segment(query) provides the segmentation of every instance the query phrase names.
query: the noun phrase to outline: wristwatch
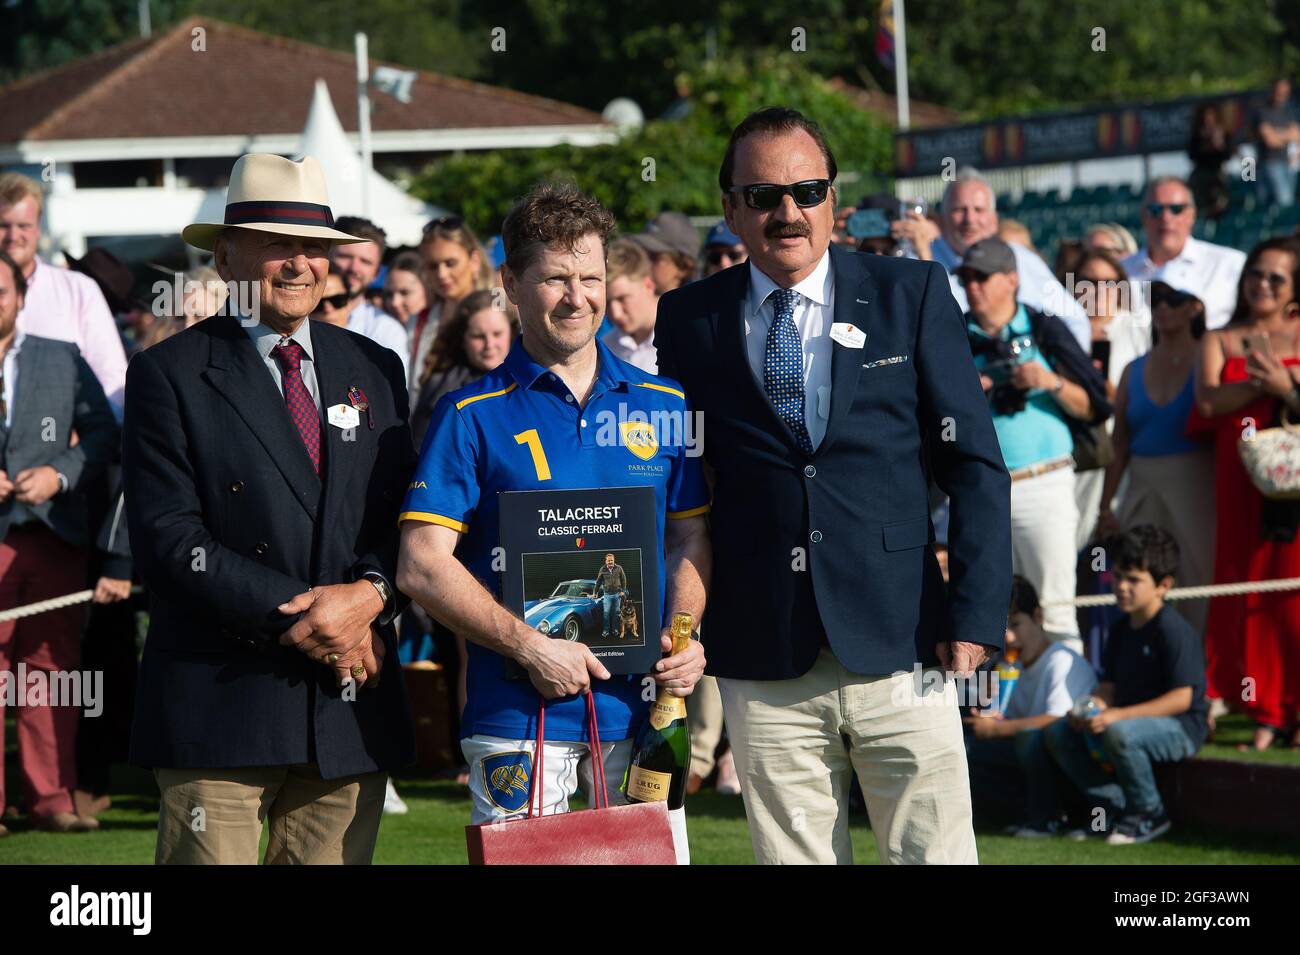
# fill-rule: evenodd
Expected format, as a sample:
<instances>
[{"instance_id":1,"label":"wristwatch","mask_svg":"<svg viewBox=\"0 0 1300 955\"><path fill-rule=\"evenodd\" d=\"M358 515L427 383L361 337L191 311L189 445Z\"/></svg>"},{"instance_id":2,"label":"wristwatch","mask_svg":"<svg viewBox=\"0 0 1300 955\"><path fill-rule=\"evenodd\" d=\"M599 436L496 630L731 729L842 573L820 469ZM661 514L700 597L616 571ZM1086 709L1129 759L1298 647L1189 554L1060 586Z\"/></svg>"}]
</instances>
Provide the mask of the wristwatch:
<instances>
[{"instance_id":1,"label":"wristwatch","mask_svg":"<svg viewBox=\"0 0 1300 955\"><path fill-rule=\"evenodd\" d=\"M1056 373L1057 383L1053 390L1053 394L1059 394L1063 389L1065 381L1064 377Z\"/></svg>"},{"instance_id":2,"label":"wristwatch","mask_svg":"<svg viewBox=\"0 0 1300 955\"><path fill-rule=\"evenodd\" d=\"M375 620L381 625L387 624L393 617L394 594L390 585L382 575L372 570L361 575L361 579L369 581L378 592L383 602L383 608Z\"/></svg>"},{"instance_id":3,"label":"wristwatch","mask_svg":"<svg viewBox=\"0 0 1300 955\"><path fill-rule=\"evenodd\" d=\"M69 489L69 482L66 476L61 472L56 470L56 475L59 485L59 493L67 493Z\"/></svg>"}]
</instances>

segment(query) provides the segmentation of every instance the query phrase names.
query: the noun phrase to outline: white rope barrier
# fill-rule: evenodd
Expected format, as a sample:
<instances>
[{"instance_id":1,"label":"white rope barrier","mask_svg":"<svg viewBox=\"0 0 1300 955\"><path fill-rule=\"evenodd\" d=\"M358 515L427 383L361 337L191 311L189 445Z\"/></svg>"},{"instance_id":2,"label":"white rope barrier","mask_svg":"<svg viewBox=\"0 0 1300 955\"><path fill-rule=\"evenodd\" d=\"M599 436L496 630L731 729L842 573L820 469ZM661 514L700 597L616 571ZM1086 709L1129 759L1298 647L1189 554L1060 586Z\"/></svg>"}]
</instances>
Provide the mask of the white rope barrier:
<instances>
[{"instance_id":1,"label":"white rope barrier","mask_svg":"<svg viewBox=\"0 0 1300 955\"><path fill-rule=\"evenodd\" d=\"M90 601L96 593L92 588L5 610L0 612L0 623L6 622L65 608ZM138 594L144 589L139 586L134 586L130 589L132 594Z\"/></svg>"},{"instance_id":2,"label":"white rope barrier","mask_svg":"<svg viewBox=\"0 0 1300 955\"><path fill-rule=\"evenodd\" d=\"M1300 589L1300 578L1281 579L1197 586L1171 589L1166 595L1165 600L1185 600L1263 592L1277 592ZM90 601L95 591L89 589L14 608L0 612L0 623L35 615ZM1068 606L1083 607L1111 606L1116 604L1115 594L1077 596L1071 600L1043 602L1042 607ZM139 586L133 586L130 593L138 594L144 589Z\"/></svg>"},{"instance_id":3,"label":"white rope barrier","mask_svg":"<svg viewBox=\"0 0 1300 955\"><path fill-rule=\"evenodd\" d=\"M1300 589L1300 578L1288 578L1265 581L1241 582L1178 588L1171 589L1165 596L1165 600L1184 600L1237 595L1260 592L1275 592ZM1117 604L1114 593L1080 596L1070 600L1043 602L1043 607L1065 606L1088 607L1110 606Z\"/></svg>"}]
</instances>

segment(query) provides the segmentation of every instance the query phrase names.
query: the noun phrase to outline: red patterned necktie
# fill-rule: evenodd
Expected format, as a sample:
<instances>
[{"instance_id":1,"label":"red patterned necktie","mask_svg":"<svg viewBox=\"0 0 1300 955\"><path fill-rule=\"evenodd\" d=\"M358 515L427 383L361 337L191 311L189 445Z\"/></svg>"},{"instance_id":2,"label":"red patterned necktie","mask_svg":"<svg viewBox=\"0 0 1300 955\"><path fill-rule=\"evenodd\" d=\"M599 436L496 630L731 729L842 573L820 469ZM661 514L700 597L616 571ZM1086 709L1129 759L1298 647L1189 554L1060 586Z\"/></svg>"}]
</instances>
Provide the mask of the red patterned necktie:
<instances>
[{"instance_id":1,"label":"red patterned necktie","mask_svg":"<svg viewBox=\"0 0 1300 955\"><path fill-rule=\"evenodd\" d=\"M320 421L319 412L303 381L300 370L304 349L296 341L285 339L272 350L281 368L284 398L289 414L299 433L316 472L320 474Z\"/></svg>"}]
</instances>

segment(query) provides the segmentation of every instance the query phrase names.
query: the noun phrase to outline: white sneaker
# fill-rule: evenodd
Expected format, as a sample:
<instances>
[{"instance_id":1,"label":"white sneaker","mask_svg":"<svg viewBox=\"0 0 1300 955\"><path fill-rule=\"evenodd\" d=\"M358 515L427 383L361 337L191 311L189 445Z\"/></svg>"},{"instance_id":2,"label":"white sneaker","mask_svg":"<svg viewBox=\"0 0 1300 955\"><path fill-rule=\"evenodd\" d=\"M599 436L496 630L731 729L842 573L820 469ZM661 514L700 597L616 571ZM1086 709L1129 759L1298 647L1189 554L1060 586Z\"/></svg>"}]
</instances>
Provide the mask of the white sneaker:
<instances>
[{"instance_id":1,"label":"white sneaker","mask_svg":"<svg viewBox=\"0 0 1300 955\"><path fill-rule=\"evenodd\" d=\"M741 790L734 763L733 751L729 748L718 760L718 772L715 787L717 793L725 795L739 795Z\"/></svg>"},{"instance_id":2,"label":"white sneaker","mask_svg":"<svg viewBox=\"0 0 1300 955\"><path fill-rule=\"evenodd\" d=\"M387 781L385 800L383 810L384 814L390 814L399 815L408 813L409 808L399 795L390 776Z\"/></svg>"}]
</instances>

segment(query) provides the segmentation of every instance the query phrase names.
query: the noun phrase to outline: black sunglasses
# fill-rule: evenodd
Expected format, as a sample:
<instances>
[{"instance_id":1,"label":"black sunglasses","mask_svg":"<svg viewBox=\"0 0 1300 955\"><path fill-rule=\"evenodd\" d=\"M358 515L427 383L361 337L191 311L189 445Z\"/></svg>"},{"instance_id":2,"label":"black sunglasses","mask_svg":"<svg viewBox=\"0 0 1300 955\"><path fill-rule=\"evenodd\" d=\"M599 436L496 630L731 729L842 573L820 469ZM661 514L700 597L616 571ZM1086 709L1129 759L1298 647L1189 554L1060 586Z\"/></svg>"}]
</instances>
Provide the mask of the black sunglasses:
<instances>
[{"instance_id":1,"label":"black sunglasses","mask_svg":"<svg viewBox=\"0 0 1300 955\"><path fill-rule=\"evenodd\" d=\"M1253 267L1246 272L1247 276L1258 281L1267 282L1272 288L1279 288L1286 284L1288 278L1285 274L1271 273L1257 267Z\"/></svg>"},{"instance_id":2,"label":"black sunglasses","mask_svg":"<svg viewBox=\"0 0 1300 955\"><path fill-rule=\"evenodd\" d=\"M322 297L315 311L317 313L322 313L327 304L336 310L345 307L351 297L346 291L332 296L326 296Z\"/></svg>"},{"instance_id":3,"label":"black sunglasses","mask_svg":"<svg viewBox=\"0 0 1300 955\"><path fill-rule=\"evenodd\" d=\"M458 215L450 215L437 218L430 221L423 227L423 234L427 234L436 229L441 228L452 230L461 229L464 225L465 221L463 217Z\"/></svg>"},{"instance_id":4,"label":"black sunglasses","mask_svg":"<svg viewBox=\"0 0 1300 955\"><path fill-rule=\"evenodd\" d=\"M1159 287L1154 287L1151 292L1151 304L1153 308L1160 305L1165 305L1172 308L1177 308L1193 300L1194 295L1169 288Z\"/></svg>"},{"instance_id":5,"label":"black sunglasses","mask_svg":"<svg viewBox=\"0 0 1300 955\"><path fill-rule=\"evenodd\" d=\"M1183 203L1164 204L1156 203L1148 203L1145 208L1148 214L1153 218L1160 218L1165 210L1168 210L1172 215L1177 216L1182 214L1189 206L1189 204Z\"/></svg>"},{"instance_id":6,"label":"black sunglasses","mask_svg":"<svg viewBox=\"0 0 1300 955\"><path fill-rule=\"evenodd\" d=\"M791 195L797 205L802 208L815 207L824 202L828 196L831 183L829 179L810 179L786 185L759 183L741 186L733 186L728 192L742 194L749 208L764 211L769 211L778 208L786 194Z\"/></svg>"},{"instance_id":7,"label":"black sunglasses","mask_svg":"<svg viewBox=\"0 0 1300 955\"><path fill-rule=\"evenodd\" d=\"M731 248L718 246L714 246L706 250L705 257L706 261L711 265L720 265L724 258L734 263L745 257L745 253L742 251L738 252Z\"/></svg>"},{"instance_id":8,"label":"black sunglasses","mask_svg":"<svg viewBox=\"0 0 1300 955\"><path fill-rule=\"evenodd\" d=\"M969 284L981 284L987 281L991 276L991 274L980 273L972 270L960 270L956 273L959 282L963 287Z\"/></svg>"}]
</instances>

